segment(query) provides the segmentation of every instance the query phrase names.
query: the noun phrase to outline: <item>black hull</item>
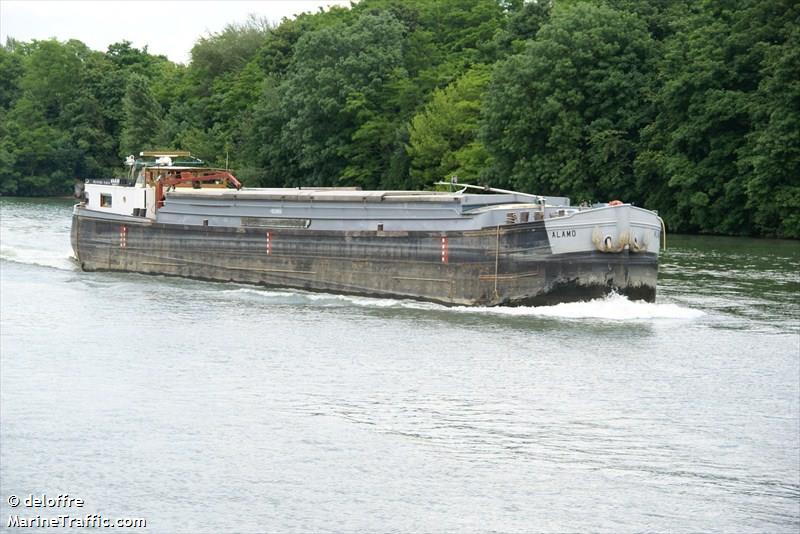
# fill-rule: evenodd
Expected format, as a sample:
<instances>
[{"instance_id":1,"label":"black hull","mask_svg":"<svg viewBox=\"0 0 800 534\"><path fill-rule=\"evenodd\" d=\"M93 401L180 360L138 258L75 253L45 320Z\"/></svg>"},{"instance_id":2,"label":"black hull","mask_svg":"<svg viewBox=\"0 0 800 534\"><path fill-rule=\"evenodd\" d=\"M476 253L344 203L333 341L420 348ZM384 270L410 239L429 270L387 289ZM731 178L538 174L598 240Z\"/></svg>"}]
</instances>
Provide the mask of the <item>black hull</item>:
<instances>
[{"instance_id":1,"label":"black hull","mask_svg":"<svg viewBox=\"0 0 800 534\"><path fill-rule=\"evenodd\" d=\"M465 232L333 232L304 229L235 228L171 225L131 220L120 221L74 214L71 243L82 269L89 271L119 271L177 276L207 280L249 283L267 286L357 295L418 299L452 305L543 305L601 297L615 291L631 298L653 302L656 294L657 255L649 253L605 253L594 251L556 255L552 254L543 222Z\"/></svg>"}]
</instances>

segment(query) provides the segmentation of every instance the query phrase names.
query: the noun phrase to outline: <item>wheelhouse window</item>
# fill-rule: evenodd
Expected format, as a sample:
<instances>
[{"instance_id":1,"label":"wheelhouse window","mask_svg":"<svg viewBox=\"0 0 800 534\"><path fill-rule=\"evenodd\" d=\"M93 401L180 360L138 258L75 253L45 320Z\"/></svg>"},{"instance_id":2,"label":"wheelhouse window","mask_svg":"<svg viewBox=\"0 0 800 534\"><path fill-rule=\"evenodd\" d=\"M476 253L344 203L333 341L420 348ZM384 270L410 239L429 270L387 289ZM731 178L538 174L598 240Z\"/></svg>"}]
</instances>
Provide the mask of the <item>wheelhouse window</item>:
<instances>
[{"instance_id":1,"label":"wheelhouse window","mask_svg":"<svg viewBox=\"0 0 800 534\"><path fill-rule=\"evenodd\" d=\"M112 195L108 194L101 194L100 197L100 206L103 207L108 207L108 208L112 207Z\"/></svg>"}]
</instances>

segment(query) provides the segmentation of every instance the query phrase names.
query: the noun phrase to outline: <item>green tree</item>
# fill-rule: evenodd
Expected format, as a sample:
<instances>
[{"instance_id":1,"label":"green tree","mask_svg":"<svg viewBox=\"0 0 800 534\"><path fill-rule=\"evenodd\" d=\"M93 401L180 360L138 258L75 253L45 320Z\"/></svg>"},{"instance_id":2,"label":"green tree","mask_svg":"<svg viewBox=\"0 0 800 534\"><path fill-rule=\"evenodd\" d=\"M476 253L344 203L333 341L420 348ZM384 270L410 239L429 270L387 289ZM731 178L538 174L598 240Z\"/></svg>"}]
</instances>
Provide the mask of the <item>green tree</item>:
<instances>
[{"instance_id":1,"label":"green tree","mask_svg":"<svg viewBox=\"0 0 800 534\"><path fill-rule=\"evenodd\" d=\"M285 79L275 87L268 86L262 96L258 116L263 147L261 151L262 165L271 173L276 173L292 185L335 185L346 175L348 181L367 186L378 184L386 166L384 152L393 139L393 130L382 113L392 100L391 89L393 81L405 75L402 69L402 26L391 14L363 14L350 25L341 24L317 30L300 38L295 46L293 63Z\"/></svg>"},{"instance_id":2,"label":"green tree","mask_svg":"<svg viewBox=\"0 0 800 534\"><path fill-rule=\"evenodd\" d=\"M149 80L139 74L132 74L129 78L123 102L124 118L122 129L120 147L120 155L137 154L142 150L151 149L160 132L163 122L161 106L155 99L151 90Z\"/></svg>"},{"instance_id":3,"label":"green tree","mask_svg":"<svg viewBox=\"0 0 800 534\"><path fill-rule=\"evenodd\" d=\"M78 41L63 43L52 40L15 45L12 54L17 55L24 72L18 80L18 94L10 108L2 111L4 125L1 132L0 152L3 168L0 172L0 190L5 193L33 195L62 194L70 191L75 178L93 178L105 173L107 153L113 145L105 131L97 100L87 84L87 66L97 54Z\"/></svg>"},{"instance_id":4,"label":"green tree","mask_svg":"<svg viewBox=\"0 0 800 534\"><path fill-rule=\"evenodd\" d=\"M80 41L73 41L63 44L55 40L35 41L30 48L30 52L25 58L25 73L20 82L20 88L30 100L35 101L43 113L46 120L57 123L65 107L74 100L85 80L83 64L90 51Z\"/></svg>"},{"instance_id":5,"label":"green tree","mask_svg":"<svg viewBox=\"0 0 800 534\"><path fill-rule=\"evenodd\" d=\"M9 39L8 43L0 48L0 194L16 194L20 177L16 163L16 144L12 139L11 134L17 130L18 125L10 123L9 110L13 108L21 94L19 84L24 72L21 54L14 51L17 45L16 41Z\"/></svg>"},{"instance_id":6,"label":"green tree","mask_svg":"<svg viewBox=\"0 0 800 534\"><path fill-rule=\"evenodd\" d=\"M13 40L10 47L0 46L0 109L9 109L20 96L20 80L24 73L22 59L19 54L12 52L13 44Z\"/></svg>"},{"instance_id":7,"label":"green tree","mask_svg":"<svg viewBox=\"0 0 800 534\"><path fill-rule=\"evenodd\" d=\"M633 190L633 164L639 141L639 130L647 121L650 108L648 96L652 83L651 65L654 46L643 22L638 17L600 5L578 3L557 6L547 24L542 27L523 53L512 56L496 65L483 112L482 140L495 160L494 176L500 183L524 190L553 194L565 194L581 199L604 199L618 197L638 201L637 191Z\"/></svg>"},{"instance_id":8,"label":"green tree","mask_svg":"<svg viewBox=\"0 0 800 534\"><path fill-rule=\"evenodd\" d=\"M549 20L553 4L552 0L534 0L526 2L514 2L509 5L506 24L496 32L492 42L486 46L486 50L495 61L508 55L522 52L527 41L534 39L539 29Z\"/></svg>"},{"instance_id":9,"label":"green tree","mask_svg":"<svg viewBox=\"0 0 800 534\"><path fill-rule=\"evenodd\" d=\"M762 31L760 41L755 45L762 57L759 73L759 84L750 102L752 130L746 137L739 164L739 171L744 175L748 209L753 212L753 219L761 233L772 236L800 238L800 76L800 26L796 23L800 18L800 7L794 2L777 2L771 6L757 4L747 21L759 29L769 27L768 31Z\"/></svg>"},{"instance_id":10,"label":"green tree","mask_svg":"<svg viewBox=\"0 0 800 534\"><path fill-rule=\"evenodd\" d=\"M212 86L215 80L227 74L238 72L253 58L264 43L271 29L269 22L251 15L246 22L229 24L220 32L211 34L201 38L196 42L191 51L192 77L197 86L198 93L203 96L208 96L212 91Z\"/></svg>"},{"instance_id":11,"label":"green tree","mask_svg":"<svg viewBox=\"0 0 800 534\"><path fill-rule=\"evenodd\" d=\"M411 120L409 143L407 149L411 158L411 188L429 187L432 183L455 175L466 181L475 181L487 165L488 154L483 144L477 137L483 96L491 76L490 68L479 65L442 90L436 90L430 103Z\"/></svg>"},{"instance_id":12,"label":"green tree","mask_svg":"<svg viewBox=\"0 0 800 534\"><path fill-rule=\"evenodd\" d=\"M793 11L788 10L779 31L768 40L763 41L758 45L764 48L764 60L760 71L761 81L751 104L753 129L747 136L739 166L746 178L747 209L754 211L753 219L763 234L783 237L800 238L800 76L800 26L789 21L800 19L796 5Z\"/></svg>"},{"instance_id":13,"label":"green tree","mask_svg":"<svg viewBox=\"0 0 800 534\"><path fill-rule=\"evenodd\" d=\"M8 136L2 143L2 151L6 153L4 157L14 165L11 169L2 171L0 182L3 192L27 196L40 196L64 193L73 182L71 144L68 133L50 124L44 114L44 107L31 99L21 98L7 117L2 132Z\"/></svg>"},{"instance_id":14,"label":"green tree","mask_svg":"<svg viewBox=\"0 0 800 534\"><path fill-rule=\"evenodd\" d=\"M662 41L680 31L684 30L686 19L691 16L693 6L699 3L690 0L604 0L608 5L616 10L635 14L645 22L652 37L658 41Z\"/></svg>"},{"instance_id":15,"label":"green tree","mask_svg":"<svg viewBox=\"0 0 800 534\"><path fill-rule=\"evenodd\" d=\"M366 188L420 188L453 174L535 192L568 194L578 200L624 198L659 210L672 230L800 237L800 113L798 7L792 0L563 0L362 0L349 7L304 14L273 27L255 18L198 39L187 67L122 42L112 44L105 53L90 51L81 41L9 41L0 48L0 194L61 194L70 191L73 179L104 176L117 166L119 156L151 147L184 148L219 166L228 159L249 185L359 185Z\"/></svg>"},{"instance_id":16,"label":"green tree","mask_svg":"<svg viewBox=\"0 0 800 534\"><path fill-rule=\"evenodd\" d=\"M797 184L799 123L797 111L798 95L798 57L793 47L797 40L798 7L790 1L752 2L716 2L702 5L686 22L686 28L665 41L664 57L659 67L662 84L654 97L659 114L643 133L647 145L637 159L637 173L641 183L650 184L649 204L659 209L671 227L679 231L742 234L762 233L797 236Z\"/></svg>"}]
</instances>

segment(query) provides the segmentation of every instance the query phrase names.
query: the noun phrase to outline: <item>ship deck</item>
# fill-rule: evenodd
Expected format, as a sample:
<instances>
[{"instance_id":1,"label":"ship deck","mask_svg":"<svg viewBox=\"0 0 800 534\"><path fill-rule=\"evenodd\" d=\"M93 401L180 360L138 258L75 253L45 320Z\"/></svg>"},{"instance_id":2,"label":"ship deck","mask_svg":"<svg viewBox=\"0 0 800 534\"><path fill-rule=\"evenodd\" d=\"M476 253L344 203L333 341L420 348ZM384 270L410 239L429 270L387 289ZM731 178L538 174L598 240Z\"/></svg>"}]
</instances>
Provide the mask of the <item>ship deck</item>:
<instances>
[{"instance_id":1,"label":"ship deck","mask_svg":"<svg viewBox=\"0 0 800 534\"><path fill-rule=\"evenodd\" d=\"M168 193L168 197L183 198L234 200L273 200L293 202L376 203L451 203L473 207L506 204L529 204L535 201L535 196L519 193L497 194L478 194L461 192L429 191L377 190L366 191L349 188L244 188L240 190L198 189L183 187ZM570 204L567 198L560 197L540 197L549 205L561 206Z\"/></svg>"}]
</instances>

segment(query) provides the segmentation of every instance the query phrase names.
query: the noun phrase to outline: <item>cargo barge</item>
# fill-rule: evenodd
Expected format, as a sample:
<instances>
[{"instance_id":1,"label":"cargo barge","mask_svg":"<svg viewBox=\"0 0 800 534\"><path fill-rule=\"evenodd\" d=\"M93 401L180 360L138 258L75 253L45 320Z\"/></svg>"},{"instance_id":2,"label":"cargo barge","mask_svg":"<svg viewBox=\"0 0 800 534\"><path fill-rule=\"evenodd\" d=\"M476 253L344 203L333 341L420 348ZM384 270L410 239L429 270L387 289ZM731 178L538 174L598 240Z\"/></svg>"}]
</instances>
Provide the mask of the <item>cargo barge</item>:
<instances>
[{"instance_id":1,"label":"cargo barge","mask_svg":"<svg viewBox=\"0 0 800 534\"><path fill-rule=\"evenodd\" d=\"M593 206L571 206L568 198L536 195L477 186L460 186L454 191L364 191L353 188L244 188L228 170L211 168L184 152L142 153L140 159L128 158L128 178L86 183L83 200L74 207L71 234L74 255L83 270L135 272L356 295L419 299L450 305L537 305L595 298L615 292L637 299L654 302L663 223L656 213L617 201Z\"/></svg>"}]
</instances>

